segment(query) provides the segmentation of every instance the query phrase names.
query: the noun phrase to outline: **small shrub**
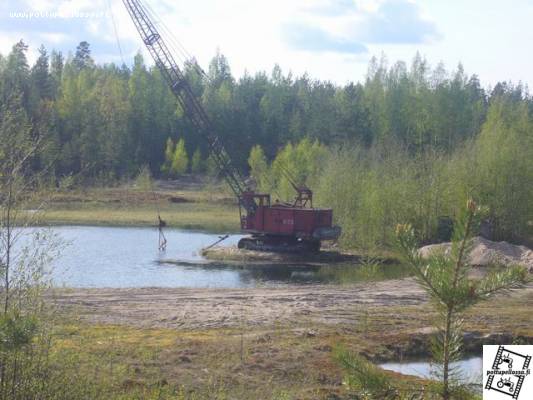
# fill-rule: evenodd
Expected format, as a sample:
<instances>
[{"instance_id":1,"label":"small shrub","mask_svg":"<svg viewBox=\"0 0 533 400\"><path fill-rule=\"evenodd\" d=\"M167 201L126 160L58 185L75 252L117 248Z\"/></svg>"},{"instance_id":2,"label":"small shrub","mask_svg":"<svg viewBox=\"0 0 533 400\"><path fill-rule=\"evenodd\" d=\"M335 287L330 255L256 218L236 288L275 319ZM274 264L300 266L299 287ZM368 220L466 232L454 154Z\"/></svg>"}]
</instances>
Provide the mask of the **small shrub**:
<instances>
[{"instance_id":1,"label":"small shrub","mask_svg":"<svg viewBox=\"0 0 533 400\"><path fill-rule=\"evenodd\" d=\"M202 158L201 152L199 148L197 148L194 152L191 161L191 172L196 174L199 173L203 172L205 169L205 164Z\"/></svg>"},{"instance_id":2,"label":"small shrub","mask_svg":"<svg viewBox=\"0 0 533 400\"><path fill-rule=\"evenodd\" d=\"M68 174L59 179L59 189L65 191L67 191L75 189L76 185L76 179L74 175L72 174Z\"/></svg>"},{"instance_id":3,"label":"small shrub","mask_svg":"<svg viewBox=\"0 0 533 400\"><path fill-rule=\"evenodd\" d=\"M144 165L139 171L135 179L134 185L138 190L147 191L151 190L152 188L152 177L150 169L148 165Z\"/></svg>"}]
</instances>

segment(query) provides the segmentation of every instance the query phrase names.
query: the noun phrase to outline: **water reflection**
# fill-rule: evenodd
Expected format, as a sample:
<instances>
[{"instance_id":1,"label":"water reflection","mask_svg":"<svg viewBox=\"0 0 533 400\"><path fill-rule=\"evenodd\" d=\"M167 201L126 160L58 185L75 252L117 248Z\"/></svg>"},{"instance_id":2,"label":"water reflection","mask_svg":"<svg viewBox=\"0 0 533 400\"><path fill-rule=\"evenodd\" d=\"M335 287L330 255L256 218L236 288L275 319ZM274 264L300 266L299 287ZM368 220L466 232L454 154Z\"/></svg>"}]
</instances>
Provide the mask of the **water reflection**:
<instances>
[{"instance_id":1,"label":"water reflection","mask_svg":"<svg viewBox=\"0 0 533 400\"><path fill-rule=\"evenodd\" d=\"M70 226L68 227L53 227L54 231L70 244L55 263L52 276L55 284L59 286L78 287L202 287L241 288L274 285L323 283L342 284L356 282L389 279L406 276L407 271L399 265L383 265L363 266L352 264L339 264L323 266L302 264L280 265L248 263L235 264L207 262L200 254L200 249L218 240L218 235L172 229L167 230L168 245L166 253L157 252L157 231L151 228ZM241 236L236 234L225 241L223 245L236 245Z\"/></svg>"},{"instance_id":2,"label":"water reflection","mask_svg":"<svg viewBox=\"0 0 533 400\"><path fill-rule=\"evenodd\" d=\"M394 371L406 375L412 375L424 378L430 378L434 377L434 367L428 360L420 360L416 361L392 362L380 364L383 369ZM483 368L482 357L471 357L455 362L451 363L451 367L461 378L467 382L477 384L482 384L482 366Z\"/></svg>"},{"instance_id":3,"label":"water reflection","mask_svg":"<svg viewBox=\"0 0 533 400\"><path fill-rule=\"evenodd\" d=\"M300 264L292 264L288 265L280 264L236 264L212 263L193 267L212 271L229 270L234 271L240 275L240 278L244 284L256 285L260 283L264 284L288 284L346 284L360 282L367 282L391 279L397 279L408 276L409 272L406 268L400 265L388 265L364 266L352 263L345 263L320 266L316 265Z\"/></svg>"}]
</instances>

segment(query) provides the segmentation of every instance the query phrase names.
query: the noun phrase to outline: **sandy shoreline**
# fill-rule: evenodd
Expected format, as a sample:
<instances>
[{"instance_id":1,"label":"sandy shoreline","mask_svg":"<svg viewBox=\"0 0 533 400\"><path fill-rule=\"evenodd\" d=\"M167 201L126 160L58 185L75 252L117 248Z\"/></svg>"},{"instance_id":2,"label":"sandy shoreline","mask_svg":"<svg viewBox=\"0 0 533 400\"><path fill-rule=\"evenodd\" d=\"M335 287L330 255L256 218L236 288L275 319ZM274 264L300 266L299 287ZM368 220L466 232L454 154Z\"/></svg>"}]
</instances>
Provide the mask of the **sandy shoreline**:
<instances>
[{"instance_id":1,"label":"sandy shoreline","mask_svg":"<svg viewBox=\"0 0 533 400\"><path fill-rule=\"evenodd\" d=\"M163 288L94 289L64 289L55 291L52 297L57 305L63 309L74 310L76 315L89 322L132 325L130 326L190 329L228 328L240 326L244 321L248 327L272 326L278 323L305 322L331 325L348 324L357 319L365 309L372 307L417 305L426 302L427 298L423 291L411 277L406 279L356 284L348 286L318 285L291 285L278 288L225 289ZM533 285L529 284L525 289L513 291L512 296L521 296L532 297Z\"/></svg>"}]
</instances>

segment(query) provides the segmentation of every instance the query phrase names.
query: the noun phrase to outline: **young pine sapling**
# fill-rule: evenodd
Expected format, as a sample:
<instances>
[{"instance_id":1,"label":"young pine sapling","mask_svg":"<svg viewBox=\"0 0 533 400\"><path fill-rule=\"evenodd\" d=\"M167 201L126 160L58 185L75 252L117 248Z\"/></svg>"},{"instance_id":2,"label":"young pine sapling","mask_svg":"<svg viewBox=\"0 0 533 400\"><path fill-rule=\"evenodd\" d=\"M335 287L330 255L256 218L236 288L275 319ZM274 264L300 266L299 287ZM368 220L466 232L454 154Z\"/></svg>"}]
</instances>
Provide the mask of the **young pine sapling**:
<instances>
[{"instance_id":1,"label":"young pine sapling","mask_svg":"<svg viewBox=\"0 0 533 400\"><path fill-rule=\"evenodd\" d=\"M465 311L477 303L496 293L518 287L525 283L527 274L526 270L519 266L509 267L504 270L491 272L481 279L470 278L469 273L472 267L469 263L469 256L472 245L472 240L481 213L474 201L469 200L466 207L461 213L455 224L449 254L443 251L431 253L428 257L424 257L419 253L418 243L414 230L411 225L398 225L396 232L401 253L412 270L416 279L429 295L431 303L438 314L436 323L437 333L432 343L432 353L435 361L439 367L439 375L441 386L439 390L442 399L447 400L453 397L454 389L458 389L456 371L451 367L451 363L460 359L462 343L462 318Z\"/></svg>"}]
</instances>

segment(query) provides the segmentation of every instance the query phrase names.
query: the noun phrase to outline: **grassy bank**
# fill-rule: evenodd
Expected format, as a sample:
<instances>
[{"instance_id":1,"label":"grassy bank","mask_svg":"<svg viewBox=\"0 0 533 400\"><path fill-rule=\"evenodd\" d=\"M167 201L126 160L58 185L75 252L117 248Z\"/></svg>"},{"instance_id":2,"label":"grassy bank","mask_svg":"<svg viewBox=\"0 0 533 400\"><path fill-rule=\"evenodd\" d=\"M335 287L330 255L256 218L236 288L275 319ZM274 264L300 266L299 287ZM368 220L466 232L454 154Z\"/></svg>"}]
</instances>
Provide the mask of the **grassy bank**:
<instances>
[{"instance_id":1,"label":"grassy bank","mask_svg":"<svg viewBox=\"0 0 533 400\"><path fill-rule=\"evenodd\" d=\"M244 313L241 328L184 330L141 328L132 326L91 324L85 321L66 318L57 328L52 353L60 359L76 363L76 373L97 386L93 390L109 398L134 399L285 399L350 399L343 383L343 372L333 359L334 348L340 344L373 360L396 360L402 357L418 357L427 355L429 326L434 316L428 306L377 307L361 305L356 311L353 324L333 325L311 323L303 316L285 325L280 324L256 326L247 324ZM516 342L532 341L533 329L530 322L531 295L521 295L494 299L473 310L467 315L465 330L476 333L477 342L466 342L466 348L480 354L482 342L489 343L491 334L507 334ZM395 379L418 388L428 383L419 379L390 373Z\"/></svg>"},{"instance_id":2,"label":"grassy bank","mask_svg":"<svg viewBox=\"0 0 533 400\"><path fill-rule=\"evenodd\" d=\"M46 202L46 211L39 218L40 222L55 225L98 225L121 226L153 226L157 224L157 217L158 211L169 227L188 229L204 230L214 232L239 232L239 214L235 200L216 187L211 189L190 189L180 190L176 188L158 189L154 192L147 190L137 190L125 186L118 188L94 188L82 190L64 191L59 191L51 193L43 193L40 199Z\"/></svg>"},{"instance_id":3,"label":"grassy bank","mask_svg":"<svg viewBox=\"0 0 533 400\"><path fill-rule=\"evenodd\" d=\"M41 220L52 225L97 225L120 226L157 226L157 211L148 206L131 206L127 207L115 206L91 206L79 205L72 208L53 207L44 214ZM206 204L184 204L182 205L160 207L161 218L165 220L169 227L210 231L211 232L238 232L238 210L234 207Z\"/></svg>"}]
</instances>

